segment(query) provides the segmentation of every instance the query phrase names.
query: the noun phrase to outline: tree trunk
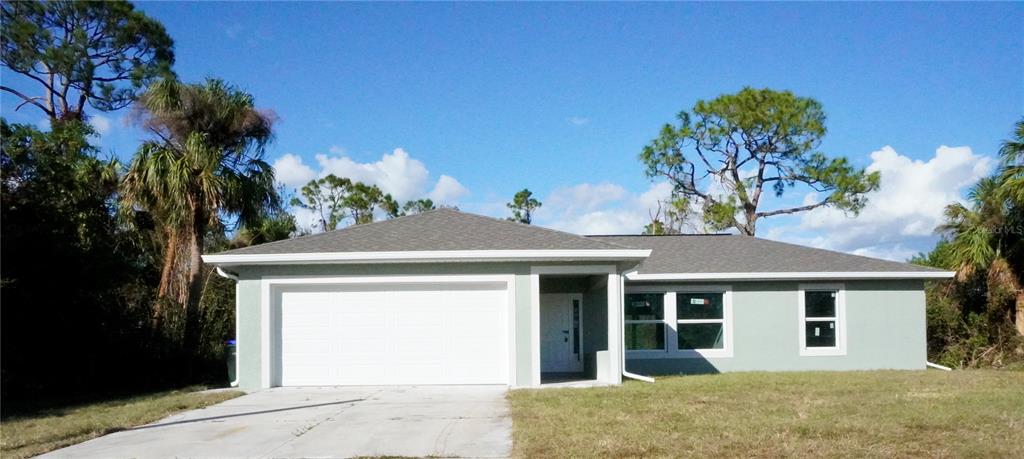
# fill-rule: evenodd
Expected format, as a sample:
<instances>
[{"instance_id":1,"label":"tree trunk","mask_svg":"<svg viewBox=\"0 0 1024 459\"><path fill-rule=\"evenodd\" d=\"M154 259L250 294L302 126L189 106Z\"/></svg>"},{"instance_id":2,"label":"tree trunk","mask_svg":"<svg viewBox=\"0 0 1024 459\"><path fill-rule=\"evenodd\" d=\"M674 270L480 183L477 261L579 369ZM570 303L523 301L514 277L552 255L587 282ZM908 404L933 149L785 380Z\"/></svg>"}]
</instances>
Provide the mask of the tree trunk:
<instances>
[{"instance_id":1,"label":"tree trunk","mask_svg":"<svg viewBox=\"0 0 1024 459\"><path fill-rule=\"evenodd\" d=\"M200 212L194 212L195 218L194 223L189 232L187 243L187 265L182 287L184 295L181 303L184 308L185 317L184 344L188 358L185 369L186 376L190 382L195 374L195 364L200 352L199 348L202 322L200 316L199 304L203 287L202 276L202 262L201 257L205 234L205 225Z\"/></svg>"},{"instance_id":2,"label":"tree trunk","mask_svg":"<svg viewBox=\"0 0 1024 459\"><path fill-rule=\"evenodd\" d=\"M198 305L198 301L202 290L202 262L201 255L204 238L204 229L196 225L189 236L188 251L189 249L186 289L187 295L182 302L187 311Z\"/></svg>"},{"instance_id":3,"label":"tree trunk","mask_svg":"<svg viewBox=\"0 0 1024 459\"><path fill-rule=\"evenodd\" d=\"M756 232L756 219L748 216L748 220L742 224L736 224L735 226L739 231L741 235L750 236L754 236Z\"/></svg>"},{"instance_id":4,"label":"tree trunk","mask_svg":"<svg viewBox=\"0 0 1024 459\"><path fill-rule=\"evenodd\" d=\"M176 229L171 229L168 236L158 293L158 299L168 299L183 305L187 302L189 290L188 278L190 259L183 256L181 252L187 249L191 239L191 235Z\"/></svg>"},{"instance_id":5,"label":"tree trunk","mask_svg":"<svg viewBox=\"0 0 1024 459\"><path fill-rule=\"evenodd\" d=\"M168 235L165 244L165 251L160 281L158 289L158 298L167 298L171 289L173 272L176 261L177 246L178 242L177 231L171 230Z\"/></svg>"}]
</instances>

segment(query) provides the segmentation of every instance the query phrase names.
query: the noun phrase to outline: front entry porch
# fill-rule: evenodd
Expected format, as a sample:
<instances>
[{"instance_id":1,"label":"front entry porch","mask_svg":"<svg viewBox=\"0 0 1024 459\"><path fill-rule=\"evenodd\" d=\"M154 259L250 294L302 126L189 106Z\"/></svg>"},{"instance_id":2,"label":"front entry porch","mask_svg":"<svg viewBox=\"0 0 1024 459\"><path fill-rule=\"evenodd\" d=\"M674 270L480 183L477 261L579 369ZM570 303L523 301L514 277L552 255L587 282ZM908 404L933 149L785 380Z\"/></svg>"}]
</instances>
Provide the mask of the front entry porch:
<instances>
[{"instance_id":1,"label":"front entry porch","mask_svg":"<svg viewBox=\"0 0 1024 459\"><path fill-rule=\"evenodd\" d=\"M536 370L533 387L567 387L617 384L621 382L621 327L619 319L621 308L621 279L614 266L546 266L533 268L536 318Z\"/></svg>"}]
</instances>

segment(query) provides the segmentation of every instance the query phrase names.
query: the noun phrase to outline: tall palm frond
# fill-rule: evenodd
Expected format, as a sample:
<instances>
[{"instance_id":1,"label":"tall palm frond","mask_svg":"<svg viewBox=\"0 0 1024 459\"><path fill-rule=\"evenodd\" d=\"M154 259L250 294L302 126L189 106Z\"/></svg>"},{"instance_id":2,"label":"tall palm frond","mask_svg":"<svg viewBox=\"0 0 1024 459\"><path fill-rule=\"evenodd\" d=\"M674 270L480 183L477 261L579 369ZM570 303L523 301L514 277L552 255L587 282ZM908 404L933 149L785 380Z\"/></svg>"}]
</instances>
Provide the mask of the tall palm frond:
<instances>
[{"instance_id":1,"label":"tall palm frond","mask_svg":"<svg viewBox=\"0 0 1024 459\"><path fill-rule=\"evenodd\" d=\"M1018 206L1024 206L1024 118L1016 123L1012 138L1003 142L999 152L1002 159L1003 170L1001 175L1002 187L1002 192Z\"/></svg>"},{"instance_id":2,"label":"tall palm frond","mask_svg":"<svg viewBox=\"0 0 1024 459\"><path fill-rule=\"evenodd\" d=\"M978 269L986 269L1000 254L999 242L997 239L1005 218L1004 207L998 197L999 183L990 177L982 180L971 189L968 195L970 207L957 202L947 206L945 210L945 223L938 228L950 238L950 251L952 260L957 264L956 268L961 279L969 277Z\"/></svg>"}]
</instances>

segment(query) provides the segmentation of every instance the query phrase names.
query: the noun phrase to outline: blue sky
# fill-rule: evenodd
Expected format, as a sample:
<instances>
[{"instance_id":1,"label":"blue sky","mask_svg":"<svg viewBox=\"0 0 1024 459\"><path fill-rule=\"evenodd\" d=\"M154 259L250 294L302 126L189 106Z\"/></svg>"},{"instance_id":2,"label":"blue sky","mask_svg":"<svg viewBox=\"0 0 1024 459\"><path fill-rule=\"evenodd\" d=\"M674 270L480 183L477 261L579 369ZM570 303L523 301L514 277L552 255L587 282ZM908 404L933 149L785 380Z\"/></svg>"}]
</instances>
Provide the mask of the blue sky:
<instances>
[{"instance_id":1,"label":"blue sky","mask_svg":"<svg viewBox=\"0 0 1024 459\"><path fill-rule=\"evenodd\" d=\"M537 223L583 233L639 231L654 196L665 189L647 179L636 155L662 125L695 102L748 86L787 89L822 101L830 120L822 151L883 172L883 189L856 220L829 211L762 221L759 235L840 250L899 259L934 244L933 228L943 205L963 194L969 184L992 169L999 143L1024 112L1024 5L1015 4L506 4L140 3L141 10L163 22L176 42L178 75L189 82L216 75L253 93L259 106L273 109L281 119L268 159L279 162L279 174L296 182L312 173L345 172L377 183L404 197L431 195L466 210L505 216L504 204L518 188L528 187L545 202ZM126 159L143 135L123 122L124 111L94 117L104 134L99 141L106 151ZM37 123L43 116L27 107L13 113L14 100L2 97L3 115L12 121ZM805 200L804 190L795 190L777 205ZM5 83L15 79L4 70Z\"/></svg>"}]
</instances>

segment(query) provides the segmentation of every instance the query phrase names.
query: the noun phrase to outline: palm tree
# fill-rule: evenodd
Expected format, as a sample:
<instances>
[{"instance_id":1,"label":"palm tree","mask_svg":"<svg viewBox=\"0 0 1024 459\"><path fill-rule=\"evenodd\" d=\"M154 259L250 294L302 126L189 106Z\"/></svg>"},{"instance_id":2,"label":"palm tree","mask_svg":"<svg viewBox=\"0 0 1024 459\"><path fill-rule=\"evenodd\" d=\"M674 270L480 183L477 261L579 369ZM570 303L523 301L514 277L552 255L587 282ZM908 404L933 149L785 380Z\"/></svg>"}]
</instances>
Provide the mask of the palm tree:
<instances>
[{"instance_id":1,"label":"palm tree","mask_svg":"<svg viewBox=\"0 0 1024 459\"><path fill-rule=\"evenodd\" d=\"M1004 141L1000 149L1002 160L1001 189L1016 206L1024 206L1024 118L1016 123L1012 139Z\"/></svg>"},{"instance_id":2,"label":"palm tree","mask_svg":"<svg viewBox=\"0 0 1024 459\"><path fill-rule=\"evenodd\" d=\"M255 224L261 216L261 210L279 205L272 168L263 158L264 148L272 137L273 113L255 109L252 96L220 80L210 79L201 84L187 84L174 80L163 80L150 87L140 98L135 107L135 119L155 137L141 144L122 182L122 212L144 211L151 214L159 229L164 248L163 265L158 291L159 298L171 300L185 308L187 318L197 304L201 288L202 253L206 236L210 230L219 230L232 220L241 225Z\"/></svg>"},{"instance_id":3,"label":"palm tree","mask_svg":"<svg viewBox=\"0 0 1024 459\"><path fill-rule=\"evenodd\" d=\"M982 179L969 193L970 207L957 203L946 206L946 223L939 228L950 236L949 244L951 259L960 281L965 281L981 271L985 272L988 295L990 299L1002 292L1012 295L1016 315L1007 309L1008 320L1014 322L1019 333L1024 334L1024 291L1021 287L1020 267L1011 261L1020 243L1020 236L1012 232L1012 209L1004 198L1002 183L998 176Z\"/></svg>"},{"instance_id":4,"label":"palm tree","mask_svg":"<svg viewBox=\"0 0 1024 459\"><path fill-rule=\"evenodd\" d=\"M240 228L230 242L230 248L239 248L287 239L299 233L295 217L283 209L278 209L270 211L256 223Z\"/></svg>"}]
</instances>

